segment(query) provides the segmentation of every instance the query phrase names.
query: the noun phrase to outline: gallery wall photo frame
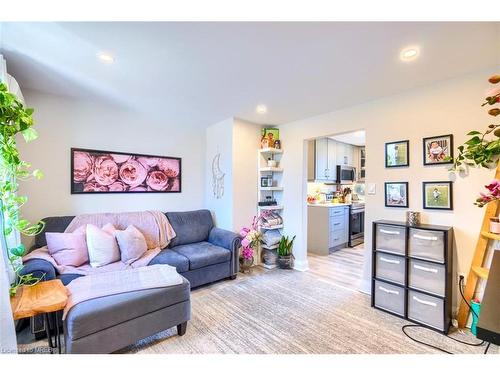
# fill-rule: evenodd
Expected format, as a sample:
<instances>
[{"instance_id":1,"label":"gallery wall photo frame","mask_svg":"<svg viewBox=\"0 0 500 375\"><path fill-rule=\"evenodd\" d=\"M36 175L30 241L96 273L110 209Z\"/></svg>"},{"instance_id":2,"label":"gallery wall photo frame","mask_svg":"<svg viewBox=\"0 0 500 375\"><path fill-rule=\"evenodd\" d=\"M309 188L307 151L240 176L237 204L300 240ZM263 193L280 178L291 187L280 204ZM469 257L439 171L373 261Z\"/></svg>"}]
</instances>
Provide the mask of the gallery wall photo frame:
<instances>
[{"instance_id":1,"label":"gallery wall photo frame","mask_svg":"<svg viewBox=\"0 0 500 375\"><path fill-rule=\"evenodd\" d=\"M409 197L408 193L409 187L409 182L402 182L384 182L384 199L385 207L405 208L409 208Z\"/></svg>"},{"instance_id":2,"label":"gallery wall photo frame","mask_svg":"<svg viewBox=\"0 0 500 375\"><path fill-rule=\"evenodd\" d=\"M177 157L164 156L78 148L71 148L70 152L71 156L70 165L71 165L70 178L71 194L142 193L182 193L182 159Z\"/></svg>"},{"instance_id":3,"label":"gallery wall photo frame","mask_svg":"<svg viewBox=\"0 0 500 375\"><path fill-rule=\"evenodd\" d=\"M449 181L426 181L422 183L423 209L444 210L453 210L453 182Z\"/></svg>"},{"instance_id":4,"label":"gallery wall photo frame","mask_svg":"<svg viewBox=\"0 0 500 375\"><path fill-rule=\"evenodd\" d=\"M449 134L445 135L441 135L423 138L422 142L423 148L423 166L436 165L444 165L453 163L454 151L453 134Z\"/></svg>"},{"instance_id":5,"label":"gallery wall photo frame","mask_svg":"<svg viewBox=\"0 0 500 375\"><path fill-rule=\"evenodd\" d=\"M403 140L399 141L389 142L385 143L385 167L388 168L409 167L409 140Z\"/></svg>"}]
</instances>

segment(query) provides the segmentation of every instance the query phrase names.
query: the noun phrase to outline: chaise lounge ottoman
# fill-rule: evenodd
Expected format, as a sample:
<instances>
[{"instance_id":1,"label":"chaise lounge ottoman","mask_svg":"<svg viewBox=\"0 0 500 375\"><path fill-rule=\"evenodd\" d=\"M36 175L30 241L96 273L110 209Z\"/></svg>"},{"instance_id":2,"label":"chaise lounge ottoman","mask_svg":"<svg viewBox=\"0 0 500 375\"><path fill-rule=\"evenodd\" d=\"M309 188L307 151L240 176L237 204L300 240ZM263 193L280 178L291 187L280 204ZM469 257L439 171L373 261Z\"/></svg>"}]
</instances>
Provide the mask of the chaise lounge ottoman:
<instances>
[{"instance_id":1,"label":"chaise lounge ottoman","mask_svg":"<svg viewBox=\"0 0 500 375\"><path fill-rule=\"evenodd\" d=\"M66 353L85 353L89 354L110 353L135 343L139 340L175 326L179 335L183 335L186 331L187 323L190 318L190 282L184 278L184 283L167 287L143 290L102 297L82 302L74 306L68 313L64 322L64 333Z\"/></svg>"}]
</instances>

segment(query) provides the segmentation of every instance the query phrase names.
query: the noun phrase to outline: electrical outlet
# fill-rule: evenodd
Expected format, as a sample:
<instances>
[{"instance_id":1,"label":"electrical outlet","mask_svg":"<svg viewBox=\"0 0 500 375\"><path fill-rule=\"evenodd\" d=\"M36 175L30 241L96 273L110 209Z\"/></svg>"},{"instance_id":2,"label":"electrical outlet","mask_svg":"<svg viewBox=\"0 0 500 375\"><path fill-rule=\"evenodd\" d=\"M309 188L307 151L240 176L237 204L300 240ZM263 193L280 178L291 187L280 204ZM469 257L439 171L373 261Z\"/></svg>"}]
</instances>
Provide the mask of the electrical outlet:
<instances>
[{"instance_id":1,"label":"electrical outlet","mask_svg":"<svg viewBox=\"0 0 500 375\"><path fill-rule=\"evenodd\" d=\"M460 285L460 279L463 278L463 284L462 284L465 288L466 278L466 277L464 273L458 272L457 275L457 284Z\"/></svg>"}]
</instances>

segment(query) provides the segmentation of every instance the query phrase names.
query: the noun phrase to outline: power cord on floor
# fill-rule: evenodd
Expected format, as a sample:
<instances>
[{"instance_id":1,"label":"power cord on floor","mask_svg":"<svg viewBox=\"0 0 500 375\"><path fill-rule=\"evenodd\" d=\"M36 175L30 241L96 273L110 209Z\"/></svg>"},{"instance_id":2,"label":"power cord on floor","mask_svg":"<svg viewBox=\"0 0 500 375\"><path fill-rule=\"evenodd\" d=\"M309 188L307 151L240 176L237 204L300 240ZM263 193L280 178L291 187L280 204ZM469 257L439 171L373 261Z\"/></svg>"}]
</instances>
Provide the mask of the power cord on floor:
<instances>
[{"instance_id":1,"label":"power cord on floor","mask_svg":"<svg viewBox=\"0 0 500 375\"><path fill-rule=\"evenodd\" d=\"M434 331L430 328L419 324L409 324L402 327L402 331L407 337L416 342L432 348L448 354L455 354L451 352L437 346L421 341L410 336L405 330L407 328L422 328ZM472 313L478 318L478 316L466 299L463 293L463 283L464 279L463 276L460 276L459 285L459 290L462 298L465 302L469 308ZM471 343L460 340L447 335L442 334L446 337L457 342L467 345L472 346L480 346L484 345L485 341L484 340L478 343ZM488 343L484 352L485 355L490 347L490 343Z\"/></svg>"}]
</instances>

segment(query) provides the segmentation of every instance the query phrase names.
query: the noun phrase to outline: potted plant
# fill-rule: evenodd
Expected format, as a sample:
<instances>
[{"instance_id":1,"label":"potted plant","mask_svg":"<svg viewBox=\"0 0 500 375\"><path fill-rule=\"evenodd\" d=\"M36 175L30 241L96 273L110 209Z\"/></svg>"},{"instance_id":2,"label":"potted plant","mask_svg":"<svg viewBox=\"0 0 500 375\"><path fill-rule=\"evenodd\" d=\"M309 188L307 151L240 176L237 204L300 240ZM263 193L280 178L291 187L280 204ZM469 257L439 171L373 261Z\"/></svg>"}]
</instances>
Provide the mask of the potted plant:
<instances>
[{"instance_id":1,"label":"potted plant","mask_svg":"<svg viewBox=\"0 0 500 375\"><path fill-rule=\"evenodd\" d=\"M279 243L277 251L278 259L277 263L279 268L284 269L289 269L293 268L293 261L294 257L292 253L292 249L294 240L295 240L296 236L295 236L290 240L287 235L282 237Z\"/></svg>"},{"instance_id":2,"label":"potted plant","mask_svg":"<svg viewBox=\"0 0 500 375\"><path fill-rule=\"evenodd\" d=\"M0 228L2 245L0 251L5 251L13 274L11 279L10 294L14 296L21 285L32 285L40 281L31 274L21 275L23 267L21 259L26 250L19 240L20 234L30 236L37 235L43 228L45 224L41 221L33 225L21 217L20 209L27 201L27 197L18 195L19 181L24 181L30 178L41 179L42 173L38 170L30 171L30 164L22 160L15 140L20 133L27 143L37 138L37 134L33 127L33 109L25 107L15 95L9 92L7 87L4 83L0 83Z\"/></svg>"}]
</instances>

